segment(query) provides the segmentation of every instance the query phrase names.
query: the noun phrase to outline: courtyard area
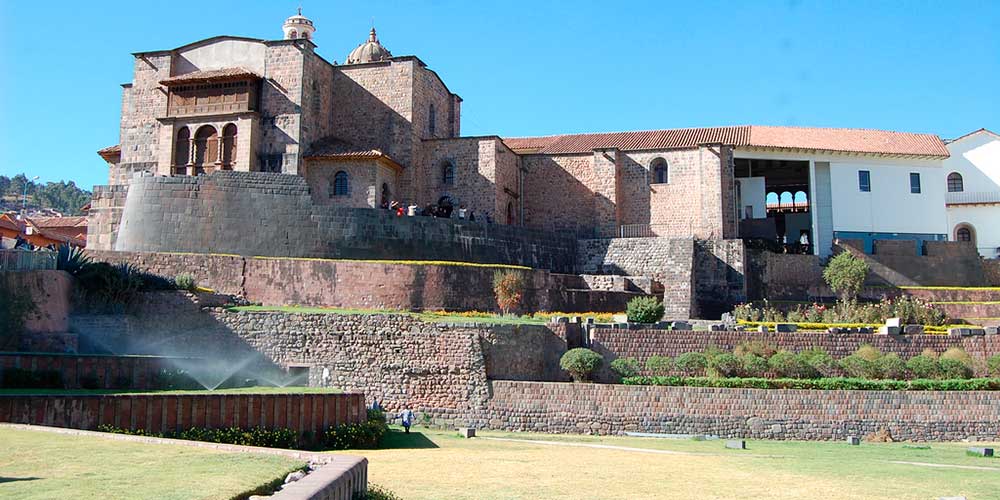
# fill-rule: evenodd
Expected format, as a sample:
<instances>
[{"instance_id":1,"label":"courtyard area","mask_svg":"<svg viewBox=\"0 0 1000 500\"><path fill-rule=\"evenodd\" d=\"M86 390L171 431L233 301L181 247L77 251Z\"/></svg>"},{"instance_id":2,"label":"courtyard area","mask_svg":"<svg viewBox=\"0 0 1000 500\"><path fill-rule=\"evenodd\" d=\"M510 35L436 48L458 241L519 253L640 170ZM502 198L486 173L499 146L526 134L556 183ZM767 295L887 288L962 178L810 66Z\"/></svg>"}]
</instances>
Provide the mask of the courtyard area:
<instances>
[{"instance_id":1,"label":"courtyard area","mask_svg":"<svg viewBox=\"0 0 1000 500\"><path fill-rule=\"evenodd\" d=\"M482 432L476 439L462 439L454 432L422 429L408 435L395 430L385 437L383 449L364 451L369 463L369 483L383 486L405 500L434 499L633 499L637 498L690 499L934 499L944 496L963 496L969 499L1000 499L1000 460L965 456L970 443L863 443L857 447L838 442L803 442L749 441L747 450L725 449L724 442L646 438Z\"/></svg>"},{"instance_id":2,"label":"courtyard area","mask_svg":"<svg viewBox=\"0 0 1000 500\"><path fill-rule=\"evenodd\" d=\"M178 499L220 499L245 498L261 487L283 479L290 472L304 466L304 462L281 456L226 452L189 446L128 442L92 436L60 434L0 427L0 498L7 500L64 498L87 499Z\"/></svg>"}]
</instances>

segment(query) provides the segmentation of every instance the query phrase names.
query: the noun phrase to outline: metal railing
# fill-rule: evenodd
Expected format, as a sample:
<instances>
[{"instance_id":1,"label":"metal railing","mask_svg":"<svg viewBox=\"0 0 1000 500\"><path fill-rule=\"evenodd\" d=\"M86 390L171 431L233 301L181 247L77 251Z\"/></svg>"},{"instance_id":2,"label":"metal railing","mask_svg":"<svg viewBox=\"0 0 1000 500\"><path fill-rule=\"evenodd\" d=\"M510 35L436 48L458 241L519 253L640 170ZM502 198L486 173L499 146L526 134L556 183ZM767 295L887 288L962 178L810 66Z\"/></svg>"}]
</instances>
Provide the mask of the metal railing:
<instances>
[{"instance_id":1,"label":"metal railing","mask_svg":"<svg viewBox=\"0 0 1000 500\"><path fill-rule=\"evenodd\" d=\"M619 226L619 238L626 238L658 237L664 234L668 234L670 226L665 224L627 224Z\"/></svg>"},{"instance_id":2,"label":"metal railing","mask_svg":"<svg viewBox=\"0 0 1000 500\"><path fill-rule=\"evenodd\" d=\"M991 191L987 192L946 192L946 204L965 204L988 203L1000 203L1000 191Z\"/></svg>"},{"instance_id":3,"label":"metal railing","mask_svg":"<svg viewBox=\"0 0 1000 500\"><path fill-rule=\"evenodd\" d=\"M57 252L46 250L41 250L35 251L19 249L9 249L5 250L0 250L0 271L22 271L45 270L55 270L57 267Z\"/></svg>"}]
</instances>

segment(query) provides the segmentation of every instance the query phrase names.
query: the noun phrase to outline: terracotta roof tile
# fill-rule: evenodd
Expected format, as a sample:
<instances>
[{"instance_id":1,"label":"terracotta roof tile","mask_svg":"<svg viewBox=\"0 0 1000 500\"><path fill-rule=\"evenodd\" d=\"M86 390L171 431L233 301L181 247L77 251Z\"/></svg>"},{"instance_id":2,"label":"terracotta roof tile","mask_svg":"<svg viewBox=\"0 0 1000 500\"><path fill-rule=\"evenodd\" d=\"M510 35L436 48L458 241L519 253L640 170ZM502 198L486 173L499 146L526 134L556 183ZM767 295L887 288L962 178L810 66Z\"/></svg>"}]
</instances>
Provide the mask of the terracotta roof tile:
<instances>
[{"instance_id":1,"label":"terracotta roof tile","mask_svg":"<svg viewBox=\"0 0 1000 500\"><path fill-rule=\"evenodd\" d=\"M160 81L161 84L169 86L174 85L198 83L205 83L247 78L259 78L259 76L250 70L239 67L200 71L196 71L180 75L175 75Z\"/></svg>"},{"instance_id":2,"label":"terracotta roof tile","mask_svg":"<svg viewBox=\"0 0 1000 500\"><path fill-rule=\"evenodd\" d=\"M309 150L304 156L305 159L351 160L358 159L385 159L397 167L402 168L398 163L378 149L362 148L342 139L334 137L328 137L313 143Z\"/></svg>"},{"instance_id":3,"label":"terracotta roof tile","mask_svg":"<svg viewBox=\"0 0 1000 500\"><path fill-rule=\"evenodd\" d=\"M97 151L97 154L107 161L110 162L117 162L118 159L120 159L121 151L121 147L119 143L115 145L103 148Z\"/></svg>"},{"instance_id":4,"label":"terracotta roof tile","mask_svg":"<svg viewBox=\"0 0 1000 500\"><path fill-rule=\"evenodd\" d=\"M503 140L512 149L521 153L558 154L590 152L595 149L616 148L624 151L691 148L706 143L721 143L738 147L752 147L909 156L948 157L948 152L940 138L934 135L862 129L755 126L732 126L728 127L677 129L628 132L562 135L539 137L509 138Z\"/></svg>"},{"instance_id":5,"label":"terracotta roof tile","mask_svg":"<svg viewBox=\"0 0 1000 500\"><path fill-rule=\"evenodd\" d=\"M87 226L87 216L65 216L63 217L32 217L27 219L36 227L41 228L50 228L85 227Z\"/></svg>"}]
</instances>

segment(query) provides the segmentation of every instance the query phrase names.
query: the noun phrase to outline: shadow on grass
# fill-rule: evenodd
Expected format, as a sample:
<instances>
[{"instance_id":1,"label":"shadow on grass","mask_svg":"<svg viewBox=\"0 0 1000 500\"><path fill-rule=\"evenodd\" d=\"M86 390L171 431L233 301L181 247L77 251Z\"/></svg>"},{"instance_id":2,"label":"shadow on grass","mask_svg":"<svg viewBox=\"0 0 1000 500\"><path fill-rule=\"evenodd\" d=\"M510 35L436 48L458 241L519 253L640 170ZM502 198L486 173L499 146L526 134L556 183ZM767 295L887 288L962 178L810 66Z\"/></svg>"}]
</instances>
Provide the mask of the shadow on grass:
<instances>
[{"instance_id":1,"label":"shadow on grass","mask_svg":"<svg viewBox=\"0 0 1000 500\"><path fill-rule=\"evenodd\" d=\"M440 448L434 442L421 433L412 431L408 434L397 430L390 430L383 438L378 449L421 449Z\"/></svg>"},{"instance_id":2,"label":"shadow on grass","mask_svg":"<svg viewBox=\"0 0 1000 500\"><path fill-rule=\"evenodd\" d=\"M22 481L30 481L42 479L37 477L0 477L0 484L4 483Z\"/></svg>"}]
</instances>

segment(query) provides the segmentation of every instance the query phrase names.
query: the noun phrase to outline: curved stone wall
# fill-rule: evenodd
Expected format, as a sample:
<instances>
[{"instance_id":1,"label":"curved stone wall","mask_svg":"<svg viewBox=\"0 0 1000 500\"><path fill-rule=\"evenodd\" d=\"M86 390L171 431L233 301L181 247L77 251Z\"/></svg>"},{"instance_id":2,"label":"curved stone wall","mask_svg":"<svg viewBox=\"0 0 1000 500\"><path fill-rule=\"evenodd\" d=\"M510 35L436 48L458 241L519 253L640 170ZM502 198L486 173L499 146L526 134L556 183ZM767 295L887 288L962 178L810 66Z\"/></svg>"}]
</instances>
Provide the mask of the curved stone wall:
<instances>
[{"instance_id":1,"label":"curved stone wall","mask_svg":"<svg viewBox=\"0 0 1000 500\"><path fill-rule=\"evenodd\" d=\"M342 208L314 205L305 179L298 176L253 172L216 172L210 175L193 177L136 177L131 182L113 249L120 251L213 253L261 256L363 259L439 260L521 265L560 272L573 272L576 240L526 228L425 217L397 217L385 210Z\"/></svg>"}]
</instances>

